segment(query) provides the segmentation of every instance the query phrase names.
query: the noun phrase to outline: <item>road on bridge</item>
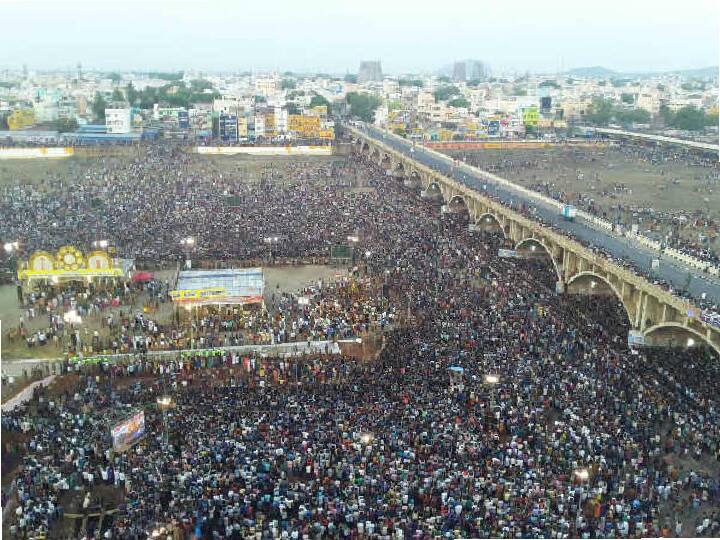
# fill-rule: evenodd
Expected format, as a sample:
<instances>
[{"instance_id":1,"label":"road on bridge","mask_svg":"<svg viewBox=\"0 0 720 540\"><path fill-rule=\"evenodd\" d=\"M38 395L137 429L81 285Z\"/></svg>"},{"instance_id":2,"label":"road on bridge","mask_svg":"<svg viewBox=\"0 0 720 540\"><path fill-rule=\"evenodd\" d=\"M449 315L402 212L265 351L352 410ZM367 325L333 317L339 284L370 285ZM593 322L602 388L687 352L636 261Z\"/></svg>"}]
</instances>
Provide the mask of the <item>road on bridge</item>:
<instances>
[{"instance_id":1,"label":"road on bridge","mask_svg":"<svg viewBox=\"0 0 720 540\"><path fill-rule=\"evenodd\" d=\"M575 237L584 243L604 248L614 259L630 261L638 268L650 272L651 261L656 258L660 258L660 267L653 271L659 278L671 284L674 290L683 290L687 287L693 297L700 298L704 292L707 300L720 305L720 281L694 268L684 266L679 261L661 256L657 253L637 244L632 243L626 238L613 235L606 231L596 229L581 221L565 221L556 208L540 200L536 200L519 191L515 192L509 188L482 177L466 165L453 166L451 162L439 157L425 148L373 127L367 126L364 131L371 137L433 169L481 193L486 193L510 206L514 203L524 203L529 207L534 208L535 214L546 223ZM688 287L688 275L692 276Z\"/></svg>"}]
</instances>

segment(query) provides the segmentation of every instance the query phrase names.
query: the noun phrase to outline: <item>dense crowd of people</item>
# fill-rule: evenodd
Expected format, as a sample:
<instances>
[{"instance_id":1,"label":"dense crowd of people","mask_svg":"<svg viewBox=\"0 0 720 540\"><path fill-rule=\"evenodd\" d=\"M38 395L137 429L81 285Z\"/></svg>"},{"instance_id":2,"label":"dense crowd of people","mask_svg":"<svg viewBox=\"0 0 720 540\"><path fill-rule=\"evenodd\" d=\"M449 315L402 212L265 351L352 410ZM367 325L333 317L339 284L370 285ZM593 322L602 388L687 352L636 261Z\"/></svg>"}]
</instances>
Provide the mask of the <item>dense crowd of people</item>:
<instances>
[{"instance_id":1,"label":"dense crowd of people","mask_svg":"<svg viewBox=\"0 0 720 540\"><path fill-rule=\"evenodd\" d=\"M358 332L374 322L385 343L377 358L363 361L343 355L271 359L225 352L160 361L140 354L116 364L65 365L67 388L39 390L29 403L1 417L4 431L26 436L13 450L24 456L16 480L19 503L10 533L20 539L49 529L76 504L87 508L101 484L119 492L120 510L96 536L145 539L157 529L174 538L402 538L475 537L632 538L681 535L716 536L720 533L720 410L717 395L720 365L706 348L629 350L626 317L614 297L555 295L552 270L538 262L497 257L502 238L468 231L466 214L441 213L437 205L388 180L376 165L353 155L352 167L368 177L370 189L356 196L339 191L329 200L326 185L308 183L297 189L242 194L237 214L250 213L295 234L286 248L290 253L315 252L337 233L358 235L357 250L364 260L356 279L275 299L276 321L290 321L331 319ZM126 452L112 452L108 432L113 423L140 409L145 410L147 438ZM155 191L168 189L218 211L218 228L229 215L198 194L239 188L225 178L223 188L203 186L217 182L199 178L191 184L164 181ZM235 244L232 226L205 249L206 257L236 249L233 256L253 256L260 243ZM173 226L189 227L180 217L203 221L211 218L188 210L168 216ZM142 176L138 192L165 206L172 199L143 188ZM174 256L159 242L152 248L154 256ZM173 406L161 410L155 402L168 395Z\"/></svg>"},{"instance_id":2,"label":"dense crowd of people","mask_svg":"<svg viewBox=\"0 0 720 540\"><path fill-rule=\"evenodd\" d=\"M342 167L306 160L281 162L276 172L289 182L275 183L270 170L269 181L260 184L222 176L206 158L186 153L180 147L158 145L141 147L144 154L134 159L104 159L104 163L86 170L84 181L51 176L40 184L7 185L0 192L0 214L8 217L2 228L3 238L16 238L27 255L38 249L51 250L69 244L88 250L98 238L110 240L120 256L149 261L177 260L187 255L197 259L230 260L263 259L273 257L326 257L331 246L343 242L364 224L359 208L367 205L367 194L347 192L334 181L343 171ZM180 240L193 237L195 242L191 252L186 252ZM323 187L309 185L309 178L325 180ZM348 214L358 217L354 223L342 217ZM276 237L283 239L275 243L265 240ZM326 227L326 223L337 223L337 228Z\"/></svg>"}]
</instances>

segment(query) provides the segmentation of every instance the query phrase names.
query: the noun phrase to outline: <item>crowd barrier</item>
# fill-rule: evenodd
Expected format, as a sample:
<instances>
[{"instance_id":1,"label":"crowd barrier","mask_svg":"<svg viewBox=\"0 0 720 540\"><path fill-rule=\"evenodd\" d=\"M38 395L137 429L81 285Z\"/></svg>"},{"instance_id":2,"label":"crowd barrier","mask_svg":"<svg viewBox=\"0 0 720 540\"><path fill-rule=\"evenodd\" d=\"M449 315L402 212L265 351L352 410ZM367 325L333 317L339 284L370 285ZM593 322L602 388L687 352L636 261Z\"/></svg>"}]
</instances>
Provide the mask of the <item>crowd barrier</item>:
<instances>
[{"instance_id":1,"label":"crowd barrier","mask_svg":"<svg viewBox=\"0 0 720 540\"><path fill-rule=\"evenodd\" d=\"M331 156L333 153L333 147L329 145L321 146L230 146L226 147L208 146L199 146L194 149L196 153L204 155L233 155L240 154L266 156L300 155L319 156Z\"/></svg>"},{"instance_id":2,"label":"crowd barrier","mask_svg":"<svg viewBox=\"0 0 720 540\"><path fill-rule=\"evenodd\" d=\"M57 375L51 375L41 380L36 381L29 385L16 395L3 404L2 405L2 412L6 413L10 412L32 398L35 388L42 386L46 386L50 385Z\"/></svg>"}]
</instances>

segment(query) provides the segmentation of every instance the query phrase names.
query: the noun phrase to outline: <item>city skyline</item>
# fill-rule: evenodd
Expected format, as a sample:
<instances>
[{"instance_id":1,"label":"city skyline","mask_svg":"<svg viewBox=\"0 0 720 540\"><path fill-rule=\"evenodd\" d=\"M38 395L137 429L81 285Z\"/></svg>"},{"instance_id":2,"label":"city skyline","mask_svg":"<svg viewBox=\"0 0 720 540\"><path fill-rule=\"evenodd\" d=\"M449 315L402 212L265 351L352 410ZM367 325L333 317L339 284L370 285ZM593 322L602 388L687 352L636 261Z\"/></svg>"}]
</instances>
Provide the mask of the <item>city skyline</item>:
<instances>
[{"instance_id":1,"label":"city skyline","mask_svg":"<svg viewBox=\"0 0 720 540\"><path fill-rule=\"evenodd\" d=\"M500 73L552 73L580 67L600 66L619 72L657 72L701 68L718 65L718 7L714 1L691 0L680 13L668 2L605 2L602 10L590 13L565 0L536 5L516 1L497 5L486 2L445 2L440 12L438 5L399 2L389 5L373 0L360 4L332 3L316 0L297 5L283 0L261 5L240 6L224 2L108 2L101 4L85 2L2 2L0 8L5 21L0 48L12 52L0 61L1 69L18 69L25 63L33 70L72 70L79 60L86 69L132 71L154 70L253 71L289 71L315 73L356 73L361 61L379 59L385 73L431 73L457 60L476 57Z\"/></svg>"}]
</instances>

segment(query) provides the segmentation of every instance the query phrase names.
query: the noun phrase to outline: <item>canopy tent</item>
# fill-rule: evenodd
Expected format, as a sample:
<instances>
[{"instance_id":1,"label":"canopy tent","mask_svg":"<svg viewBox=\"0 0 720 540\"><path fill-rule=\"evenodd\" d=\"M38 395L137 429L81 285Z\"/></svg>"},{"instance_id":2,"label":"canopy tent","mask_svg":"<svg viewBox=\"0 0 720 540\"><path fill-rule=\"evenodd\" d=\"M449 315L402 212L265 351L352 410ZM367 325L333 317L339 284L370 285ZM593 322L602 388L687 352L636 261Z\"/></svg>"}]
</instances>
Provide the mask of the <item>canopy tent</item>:
<instances>
[{"instance_id":1,"label":"canopy tent","mask_svg":"<svg viewBox=\"0 0 720 540\"><path fill-rule=\"evenodd\" d=\"M149 272L141 271L142 272L137 272L133 274L132 279L133 282L147 282L153 279L154 275L153 274Z\"/></svg>"}]
</instances>

